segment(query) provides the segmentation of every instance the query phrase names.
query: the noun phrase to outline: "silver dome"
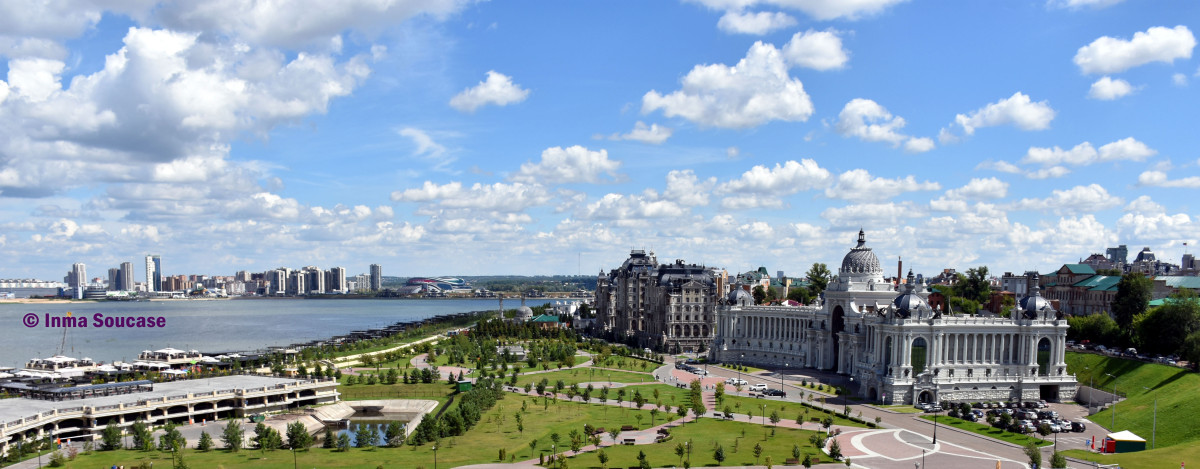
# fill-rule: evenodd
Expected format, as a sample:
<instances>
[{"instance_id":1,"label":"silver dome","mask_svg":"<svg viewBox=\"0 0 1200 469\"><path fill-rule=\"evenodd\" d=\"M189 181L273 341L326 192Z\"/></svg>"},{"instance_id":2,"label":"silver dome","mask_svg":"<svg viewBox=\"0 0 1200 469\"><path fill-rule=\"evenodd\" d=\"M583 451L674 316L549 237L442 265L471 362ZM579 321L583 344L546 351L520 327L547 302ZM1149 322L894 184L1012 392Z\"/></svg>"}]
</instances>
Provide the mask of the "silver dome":
<instances>
[{"instance_id":1,"label":"silver dome","mask_svg":"<svg viewBox=\"0 0 1200 469\"><path fill-rule=\"evenodd\" d=\"M882 275L883 271L880 266L879 260L869 247L865 247L865 235L861 228L858 237L858 244L844 257L840 271L841 273L846 274L856 273L861 274L875 274Z\"/></svg>"},{"instance_id":2,"label":"silver dome","mask_svg":"<svg viewBox=\"0 0 1200 469\"><path fill-rule=\"evenodd\" d=\"M740 285L735 285L734 289L726 296L726 300L729 305L749 306L754 305L755 301L753 295L748 291L740 287Z\"/></svg>"},{"instance_id":3,"label":"silver dome","mask_svg":"<svg viewBox=\"0 0 1200 469\"><path fill-rule=\"evenodd\" d=\"M1020 314L1026 319L1035 319L1040 315L1044 313L1053 313L1054 310L1050 302L1045 298L1040 296L1039 276L1035 272L1030 279L1031 286L1028 294L1019 301L1017 309Z\"/></svg>"},{"instance_id":4,"label":"silver dome","mask_svg":"<svg viewBox=\"0 0 1200 469\"><path fill-rule=\"evenodd\" d=\"M915 292L916 288L915 277L910 269L905 287L905 292L895 298L892 302L892 310L896 316L906 319L915 314L919 316L923 313L931 312L933 310L925 299Z\"/></svg>"}]
</instances>

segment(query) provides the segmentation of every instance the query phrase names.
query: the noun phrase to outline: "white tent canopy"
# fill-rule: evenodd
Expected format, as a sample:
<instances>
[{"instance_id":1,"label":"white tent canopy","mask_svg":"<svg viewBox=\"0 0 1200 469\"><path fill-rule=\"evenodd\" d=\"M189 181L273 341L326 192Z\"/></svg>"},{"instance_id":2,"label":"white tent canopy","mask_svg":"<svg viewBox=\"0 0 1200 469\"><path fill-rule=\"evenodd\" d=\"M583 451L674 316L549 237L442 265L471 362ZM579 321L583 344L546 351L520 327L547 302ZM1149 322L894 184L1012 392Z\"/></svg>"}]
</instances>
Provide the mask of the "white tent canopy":
<instances>
[{"instance_id":1,"label":"white tent canopy","mask_svg":"<svg viewBox=\"0 0 1200 469\"><path fill-rule=\"evenodd\" d=\"M1145 442L1146 440L1127 430L1119 432L1107 434L1107 438L1117 441L1128 441Z\"/></svg>"}]
</instances>

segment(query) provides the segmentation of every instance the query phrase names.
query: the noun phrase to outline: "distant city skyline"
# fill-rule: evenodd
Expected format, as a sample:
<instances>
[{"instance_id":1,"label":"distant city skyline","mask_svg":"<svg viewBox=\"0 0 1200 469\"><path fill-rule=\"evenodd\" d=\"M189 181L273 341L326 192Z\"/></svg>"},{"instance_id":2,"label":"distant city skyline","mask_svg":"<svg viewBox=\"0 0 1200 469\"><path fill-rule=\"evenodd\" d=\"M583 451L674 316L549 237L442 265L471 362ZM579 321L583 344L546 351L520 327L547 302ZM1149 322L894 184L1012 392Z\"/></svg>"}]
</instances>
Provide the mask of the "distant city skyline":
<instances>
[{"instance_id":1,"label":"distant city skyline","mask_svg":"<svg viewBox=\"0 0 1200 469\"><path fill-rule=\"evenodd\" d=\"M692 0L622 4L588 1L523 4L458 0L333 2L314 8L282 3L232 2L208 9L203 2L151 1L107 7L75 2L35 2L21 7L19 25L0 34L0 254L7 260L0 277L58 280L75 262L90 264L94 278L131 261L141 282L146 254L161 254L164 272L209 273L268 270L283 265L351 266L349 276L376 262L391 276L597 274L637 249L739 272L763 266L795 275L816 262L834 265L862 227L883 264L929 273L985 265L995 272L1051 269L1122 244L1176 263L1200 241L1200 133L1200 59L1195 55L1200 3L1186 0L1034 0L1003 2Z\"/></svg>"}]
</instances>

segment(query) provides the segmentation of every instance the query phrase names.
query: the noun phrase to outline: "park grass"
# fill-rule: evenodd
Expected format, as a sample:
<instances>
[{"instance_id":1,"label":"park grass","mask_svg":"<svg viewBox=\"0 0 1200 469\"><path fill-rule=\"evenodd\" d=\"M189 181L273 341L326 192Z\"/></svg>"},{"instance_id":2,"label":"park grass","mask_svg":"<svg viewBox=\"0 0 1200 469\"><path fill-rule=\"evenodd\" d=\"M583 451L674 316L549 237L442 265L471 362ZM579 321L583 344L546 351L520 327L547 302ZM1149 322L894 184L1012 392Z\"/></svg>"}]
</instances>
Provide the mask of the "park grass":
<instances>
[{"instance_id":1,"label":"park grass","mask_svg":"<svg viewBox=\"0 0 1200 469\"><path fill-rule=\"evenodd\" d=\"M937 418L937 424L952 427L999 440L1022 446L1032 442L1040 446L1047 446L1053 443L1033 436L1009 432L995 428L985 424L981 424L947 416L941 416ZM932 422L934 419L932 415L921 416L921 418Z\"/></svg>"},{"instance_id":2,"label":"park grass","mask_svg":"<svg viewBox=\"0 0 1200 469\"><path fill-rule=\"evenodd\" d=\"M606 446L602 448L609 457L608 468L637 467L638 452L644 452L651 467L683 467L680 463L680 457L675 454L675 446L689 440L692 447L690 458L691 467L718 466L739 466L754 465L756 461L753 450L756 443L764 448L757 464L765 464L766 457L771 456L774 466L782 466L786 459L792 458L792 445L800 445L801 453L800 460L807 454L824 462L830 459L809 443L809 437L814 431L778 427L773 437L760 425L703 418L703 419L671 428L671 439L665 442L646 445L628 445ZM574 468L599 468L598 450L568 458L568 466ZM714 447L719 444L724 448L726 459L720 465L713 459Z\"/></svg>"},{"instance_id":3,"label":"park grass","mask_svg":"<svg viewBox=\"0 0 1200 469\"><path fill-rule=\"evenodd\" d=\"M1200 425L1195 424L1200 418L1200 399L1195 399L1195 390L1200 388L1200 376L1185 369L1172 366L1086 353L1067 353L1066 359L1069 371L1075 374L1079 383L1089 385L1094 380L1096 389L1111 391L1114 384L1127 398L1114 406L1091 415L1089 419L1098 424L1107 426L1112 424L1113 416L1111 412L1115 409L1115 427L1112 431L1128 430L1146 439L1148 444L1154 431L1154 407L1157 398L1157 427L1156 446L1161 448L1200 440Z\"/></svg>"},{"instance_id":4,"label":"park grass","mask_svg":"<svg viewBox=\"0 0 1200 469\"><path fill-rule=\"evenodd\" d=\"M610 381L614 383L633 383L654 382L654 377L650 374L619 371L604 371L583 367L539 373L522 374L518 375L517 386L522 387L527 383L536 384L544 378L548 380L549 386L553 387L559 378L567 385L582 383L597 383L595 387L602 387L599 383L606 383Z\"/></svg>"},{"instance_id":5,"label":"park grass","mask_svg":"<svg viewBox=\"0 0 1200 469\"><path fill-rule=\"evenodd\" d=\"M1128 453L1110 454L1100 454L1085 450L1067 450L1063 452L1066 456L1088 461L1094 461L1103 465L1116 464L1125 469L1174 468L1179 462L1200 460L1200 445L1179 445L1171 447Z\"/></svg>"},{"instance_id":6,"label":"park grass","mask_svg":"<svg viewBox=\"0 0 1200 469\"><path fill-rule=\"evenodd\" d=\"M637 372L649 373L663 365L659 363L635 357L631 357L609 356L605 362L601 363L593 361L591 367L610 369L616 369ZM593 360L598 359L598 356L592 356Z\"/></svg>"},{"instance_id":7,"label":"park grass","mask_svg":"<svg viewBox=\"0 0 1200 469\"><path fill-rule=\"evenodd\" d=\"M872 406L890 411L892 412L908 414L917 414L925 412L910 405L899 404L897 405L882 405L872 404Z\"/></svg>"},{"instance_id":8,"label":"park grass","mask_svg":"<svg viewBox=\"0 0 1200 469\"><path fill-rule=\"evenodd\" d=\"M753 373L763 371L765 369L742 365L742 369L743 367L742 373ZM711 365L720 366L727 369L734 370L736 365L734 364L720 363L722 364L709 364Z\"/></svg>"},{"instance_id":9,"label":"park grass","mask_svg":"<svg viewBox=\"0 0 1200 469\"><path fill-rule=\"evenodd\" d=\"M739 396L725 395L724 400L724 405L729 407L734 413L750 414L762 418L762 406L766 404L766 412L768 419L772 411L778 411L782 421L795 421L797 416L807 413L808 422L815 417L821 418L832 417L835 425L854 427L868 427L864 424L851 421L832 410L826 411L810 408L796 402L775 400L771 398L750 398ZM709 409L723 412L725 407L717 409Z\"/></svg>"},{"instance_id":10,"label":"park grass","mask_svg":"<svg viewBox=\"0 0 1200 469\"><path fill-rule=\"evenodd\" d=\"M601 405L593 405L506 394L494 407L485 413L477 425L462 436L443 439L438 445L438 467L455 467L463 465L497 462L500 448L520 460L536 459L539 454L549 454L552 442L550 435L557 432L560 436L559 447L569 445L569 432L573 429L582 429L585 422L605 429L630 425L646 428L651 424L651 412ZM433 467L433 444L406 446L399 448L352 449L345 454L316 447L296 453L297 465L304 467L356 467L373 468L379 465L390 468ZM257 469L281 469L294 467L291 451L282 450L263 452L255 450L243 450L237 453L216 450L205 453L190 449L184 451L185 462L193 468L250 467ZM153 462L160 467L171 467L171 453L118 450L81 455L74 461L67 463L66 468L89 469L119 465L135 467L143 461ZM674 420L674 416L661 411L654 420L659 424ZM520 411L523 417L523 431L518 431L515 416ZM537 439L536 450L531 450L528 443ZM522 403L528 408L521 412Z\"/></svg>"}]
</instances>

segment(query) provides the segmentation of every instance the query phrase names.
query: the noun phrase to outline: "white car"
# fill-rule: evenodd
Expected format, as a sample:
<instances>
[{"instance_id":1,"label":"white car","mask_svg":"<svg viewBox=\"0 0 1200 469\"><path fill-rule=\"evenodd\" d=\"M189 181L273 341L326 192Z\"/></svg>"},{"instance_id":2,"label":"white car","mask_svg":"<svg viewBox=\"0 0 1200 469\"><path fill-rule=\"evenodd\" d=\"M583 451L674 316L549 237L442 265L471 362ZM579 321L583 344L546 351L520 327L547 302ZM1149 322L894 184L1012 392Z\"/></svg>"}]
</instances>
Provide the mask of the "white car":
<instances>
[{"instance_id":1,"label":"white car","mask_svg":"<svg viewBox=\"0 0 1200 469\"><path fill-rule=\"evenodd\" d=\"M750 391L759 392L766 391L768 387L767 386L766 384L760 383L755 383L757 384L750 385L749 389Z\"/></svg>"},{"instance_id":2,"label":"white car","mask_svg":"<svg viewBox=\"0 0 1200 469\"><path fill-rule=\"evenodd\" d=\"M737 378L728 378L725 382L727 385L736 386L740 385L745 386L748 384L746 380Z\"/></svg>"}]
</instances>

